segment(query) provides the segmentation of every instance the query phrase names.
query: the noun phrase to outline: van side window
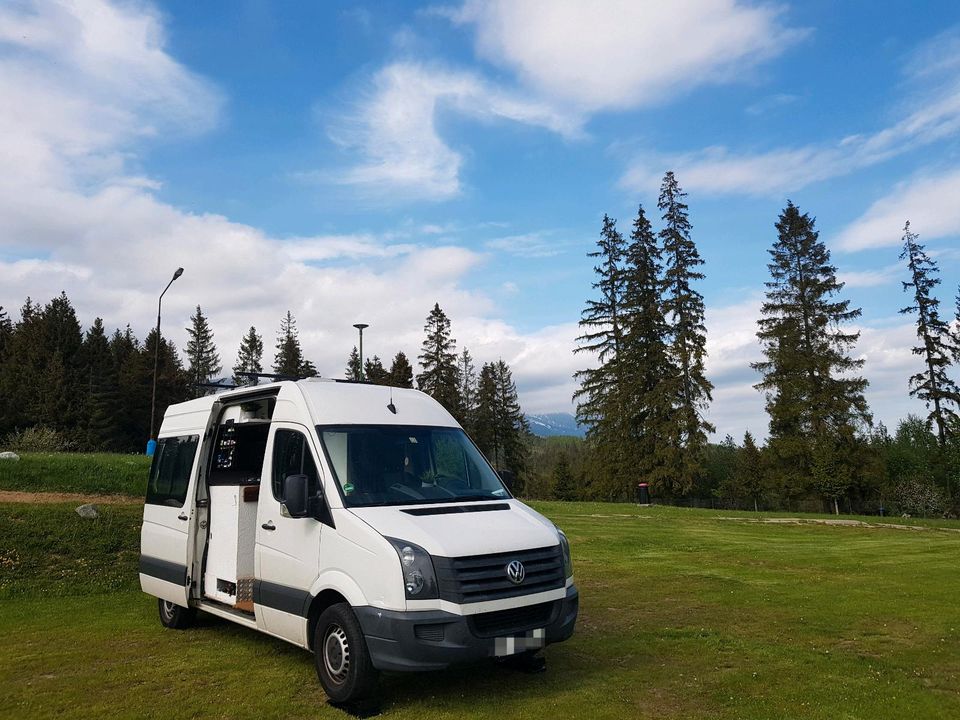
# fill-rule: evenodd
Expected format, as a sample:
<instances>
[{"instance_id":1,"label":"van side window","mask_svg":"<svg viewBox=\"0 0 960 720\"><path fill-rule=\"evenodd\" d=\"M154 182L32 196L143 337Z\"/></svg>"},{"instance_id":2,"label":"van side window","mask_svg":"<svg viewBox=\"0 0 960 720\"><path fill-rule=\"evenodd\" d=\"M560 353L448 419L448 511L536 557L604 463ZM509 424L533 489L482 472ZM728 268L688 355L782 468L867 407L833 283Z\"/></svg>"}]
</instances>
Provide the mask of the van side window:
<instances>
[{"instance_id":1,"label":"van side window","mask_svg":"<svg viewBox=\"0 0 960 720\"><path fill-rule=\"evenodd\" d=\"M199 440L199 435L160 438L153 458L147 490L146 503L176 507L183 507L185 500Z\"/></svg>"},{"instance_id":2,"label":"van side window","mask_svg":"<svg viewBox=\"0 0 960 720\"><path fill-rule=\"evenodd\" d=\"M280 502L284 502L283 491L283 479L289 475L304 474L309 477L308 494L312 496L316 495L319 485L319 475L308 443L303 433L297 431L277 429L274 440L272 467L272 486L274 498Z\"/></svg>"}]
</instances>

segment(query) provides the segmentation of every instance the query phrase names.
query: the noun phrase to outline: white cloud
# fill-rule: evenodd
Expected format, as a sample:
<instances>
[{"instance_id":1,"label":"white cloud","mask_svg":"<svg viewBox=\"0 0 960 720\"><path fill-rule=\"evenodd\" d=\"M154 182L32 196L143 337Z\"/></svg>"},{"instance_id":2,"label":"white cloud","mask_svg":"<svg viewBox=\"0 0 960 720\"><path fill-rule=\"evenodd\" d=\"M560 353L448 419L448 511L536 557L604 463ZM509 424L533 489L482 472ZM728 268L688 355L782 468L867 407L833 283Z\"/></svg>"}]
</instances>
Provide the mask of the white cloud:
<instances>
[{"instance_id":1,"label":"white cloud","mask_svg":"<svg viewBox=\"0 0 960 720\"><path fill-rule=\"evenodd\" d=\"M960 235L960 170L938 175L918 178L901 184L884 197L874 202L866 212L841 231L835 241L837 247L847 252L882 247L897 246L901 244L904 224L909 219L912 231L920 234L922 243L927 240Z\"/></svg>"},{"instance_id":2,"label":"white cloud","mask_svg":"<svg viewBox=\"0 0 960 720\"><path fill-rule=\"evenodd\" d=\"M163 49L165 39L158 15L147 7L115 6L101 0L85 2L34 2L0 6L0 109L0 164L17 169L15 182L63 179L68 165L74 181L123 170L122 150L130 141L163 132L192 133L209 129L216 121L221 99L212 86L177 63Z\"/></svg>"},{"instance_id":3,"label":"white cloud","mask_svg":"<svg viewBox=\"0 0 960 720\"><path fill-rule=\"evenodd\" d=\"M386 202L415 199L442 200L458 195L461 190L460 175L464 157L440 137L437 127L438 113L451 112L484 122L509 121L538 126L568 137L578 137L581 120L573 114L558 112L546 103L538 102L491 84L476 74L402 62L387 66L377 73L371 87L352 113L333 124L330 129L331 138L343 147L360 152L363 162L325 177L328 181L365 188L368 193Z\"/></svg>"},{"instance_id":4,"label":"white cloud","mask_svg":"<svg viewBox=\"0 0 960 720\"><path fill-rule=\"evenodd\" d=\"M896 281L897 277L903 273L903 267L899 264L893 264L882 268L873 270L851 271L842 271L837 273L837 279L848 288L863 288L883 286L888 286Z\"/></svg>"},{"instance_id":5,"label":"white cloud","mask_svg":"<svg viewBox=\"0 0 960 720\"><path fill-rule=\"evenodd\" d=\"M511 69L541 96L587 111L657 105L679 92L698 85L739 80L754 65L779 54L803 37L807 31L786 29L781 22L781 10L773 6L749 5L731 0L675 0L669 3L631 0L600 0L588 3L571 0L490 1L469 0L461 7L444 13L456 22L476 26L476 52L488 61Z\"/></svg>"},{"instance_id":6,"label":"white cloud","mask_svg":"<svg viewBox=\"0 0 960 720\"><path fill-rule=\"evenodd\" d=\"M484 244L487 248L526 258L542 258L555 256L563 253L571 244L567 241L561 241L556 239L555 231L538 231L529 233L501 237L490 240Z\"/></svg>"},{"instance_id":7,"label":"white cloud","mask_svg":"<svg viewBox=\"0 0 960 720\"><path fill-rule=\"evenodd\" d=\"M960 34L953 32L920 46L904 69L911 87L921 87L903 106L911 108L898 121L873 133L851 135L832 142L816 143L802 146L738 152L725 147L715 146L693 152L670 154L650 153L639 156L622 175L620 185L634 191L647 191L658 186L664 168L675 169L687 190L715 194L782 195L826 179L845 175L956 134L960 128Z\"/></svg>"}]
</instances>

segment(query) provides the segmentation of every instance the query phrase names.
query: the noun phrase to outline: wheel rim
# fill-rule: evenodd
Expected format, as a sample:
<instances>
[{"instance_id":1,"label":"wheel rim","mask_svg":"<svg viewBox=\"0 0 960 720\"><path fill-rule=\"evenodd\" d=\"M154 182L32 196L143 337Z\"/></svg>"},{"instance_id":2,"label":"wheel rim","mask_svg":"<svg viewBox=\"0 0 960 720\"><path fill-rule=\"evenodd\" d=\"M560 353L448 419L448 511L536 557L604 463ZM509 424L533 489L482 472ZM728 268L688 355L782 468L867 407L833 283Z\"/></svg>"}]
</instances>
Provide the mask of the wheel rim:
<instances>
[{"instance_id":1,"label":"wheel rim","mask_svg":"<svg viewBox=\"0 0 960 720\"><path fill-rule=\"evenodd\" d=\"M323 662L329 678L336 684L343 684L348 677L350 664L350 649L346 634L339 625L334 624L329 626L325 634L323 645Z\"/></svg>"},{"instance_id":2,"label":"wheel rim","mask_svg":"<svg viewBox=\"0 0 960 720\"><path fill-rule=\"evenodd\" d=\"M164 600L161 606L161 611L165 619L169 621L173 618L175 611L175 604Z\"/></svg>"}]
</instances>

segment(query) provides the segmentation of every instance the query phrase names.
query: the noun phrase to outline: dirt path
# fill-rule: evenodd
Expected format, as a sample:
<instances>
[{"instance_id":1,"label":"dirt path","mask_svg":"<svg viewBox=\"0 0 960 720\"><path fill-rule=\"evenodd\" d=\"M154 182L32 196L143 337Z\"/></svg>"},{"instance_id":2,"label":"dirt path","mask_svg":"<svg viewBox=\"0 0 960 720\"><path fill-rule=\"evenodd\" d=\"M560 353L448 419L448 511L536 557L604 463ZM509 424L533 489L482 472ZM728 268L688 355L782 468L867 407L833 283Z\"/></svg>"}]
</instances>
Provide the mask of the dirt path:
<instances>
[{"instance_id":1,"label":"dirt path","mask_svg":"<svg viewBox=\"0 0 960 720\"><path fill-rule=\"evenodd\" d=\"M74 502L81 504L85 503L108 504L133 504L142 503L142 498L120 495L94 495L74 493L46 492L35 493L29 492L0 490L0 503L19 503L42 504Z\"/></svg>"}]
</instances>

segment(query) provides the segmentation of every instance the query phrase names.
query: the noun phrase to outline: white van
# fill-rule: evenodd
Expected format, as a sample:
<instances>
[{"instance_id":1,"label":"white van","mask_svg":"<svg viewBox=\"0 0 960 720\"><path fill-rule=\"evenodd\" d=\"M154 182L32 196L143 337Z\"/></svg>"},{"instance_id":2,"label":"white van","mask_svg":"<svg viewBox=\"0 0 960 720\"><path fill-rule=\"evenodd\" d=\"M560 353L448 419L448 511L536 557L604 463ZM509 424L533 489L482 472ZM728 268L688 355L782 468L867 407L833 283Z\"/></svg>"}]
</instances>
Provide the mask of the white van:
<instances>
[{"instance_id":1,"label":"white van","mask_svg":"<svg viewBox=\"0 0 960 720\"><path fill-rule=\"evenodd\" d=\"M198 609L313 650L318 677L331 700L345 703L372 695L380 671L434 670L465 661L512 656L529 658L546 644L566 640L573 632L579 604L565 535L551 522L516 499L453 418L440 404L419 391L340 381L313 379L243 388L170 406L164 416L150 473L141 534L140 582L143 591L158 598L160 619L167 628L186 628Z\"/></svg>"}]
</instances>

